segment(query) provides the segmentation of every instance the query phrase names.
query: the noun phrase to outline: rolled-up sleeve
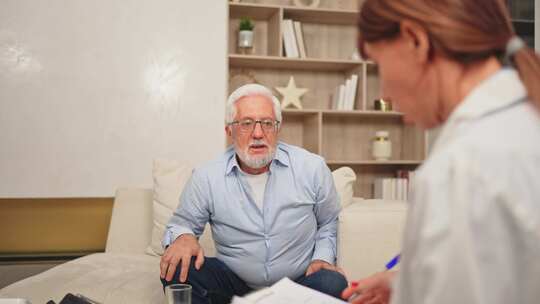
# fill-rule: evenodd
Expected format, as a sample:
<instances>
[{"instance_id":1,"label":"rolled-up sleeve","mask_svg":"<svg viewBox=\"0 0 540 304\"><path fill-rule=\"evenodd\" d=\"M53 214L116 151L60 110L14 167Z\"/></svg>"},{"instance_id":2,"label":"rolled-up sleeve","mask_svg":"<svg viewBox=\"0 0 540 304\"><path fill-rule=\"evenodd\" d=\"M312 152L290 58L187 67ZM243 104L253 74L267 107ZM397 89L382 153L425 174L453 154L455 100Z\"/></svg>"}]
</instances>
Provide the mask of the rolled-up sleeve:
<instances>
[{"instance_id":1,"label":"rolled-up sleeve","mask_svg":"<svg viewBox=\"0 0 540 304\"><path fill-rule=\"evenodd\" d=\"M315 207L315 214L317 221L317 232L314 252L312 260L322 260L335 265L337 254L337 240L338 218L340 210L338 202L338 198L331 172L322 160L316 171L315 185L318 189L317 194L317 201Z\"/></svg>"},{"instance_id":2,"label":"rolled-up sleeve","mask_svg":"<svg viewBox=\"0 0 540 304\"><path fill-rule=\"evenodd\" d=\"M209 199L208 195L210 190L206 178L199 171L194 170L190 180L186 183L179 200L179 204L168 223L163 237L162 244L164 248L168 246L177 238L183 234L193 234L198 238L202 233L205 226L209 219Z\"/></svg>"}]
</instances>

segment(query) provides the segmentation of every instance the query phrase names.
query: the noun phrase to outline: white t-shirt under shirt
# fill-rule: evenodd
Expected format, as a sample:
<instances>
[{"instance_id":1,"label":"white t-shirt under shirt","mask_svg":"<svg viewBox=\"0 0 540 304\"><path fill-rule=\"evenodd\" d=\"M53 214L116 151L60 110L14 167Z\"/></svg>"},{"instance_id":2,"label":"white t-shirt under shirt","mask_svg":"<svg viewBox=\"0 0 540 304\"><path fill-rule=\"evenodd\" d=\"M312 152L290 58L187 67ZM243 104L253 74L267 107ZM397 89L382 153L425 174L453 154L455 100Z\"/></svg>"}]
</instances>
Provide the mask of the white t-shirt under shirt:
<instances>
[{"instance_id":1,"label":"white t-shirt under shirt","mask_svg":"<svg viewBox=\"0 0 540 304\"><path fill-rule=\"evenodd\" d=\"M241 170L240 171L247 181L251 187L254 200L256 204L261 211L263 210L263 202L266 185L268 178L268 172L256 175L249 174Z\"/></svg>"}]
</instances>

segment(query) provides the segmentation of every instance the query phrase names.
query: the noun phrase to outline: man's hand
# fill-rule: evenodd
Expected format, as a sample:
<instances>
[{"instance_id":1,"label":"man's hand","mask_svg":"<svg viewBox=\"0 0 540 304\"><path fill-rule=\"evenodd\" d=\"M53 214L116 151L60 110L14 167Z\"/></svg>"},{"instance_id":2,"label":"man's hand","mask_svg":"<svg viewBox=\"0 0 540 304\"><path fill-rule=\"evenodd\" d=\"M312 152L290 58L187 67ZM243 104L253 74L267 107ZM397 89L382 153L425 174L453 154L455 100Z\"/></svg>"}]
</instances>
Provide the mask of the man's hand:
<instances>
[{"instance_id":1,"label":"man's hand","mask_svg":"<svg viewBox=\"0 0 540 304\"><path fill-rule=\"evenodd\" d=\"M342 294L343 299L347 300L356 293L357 296L352 299L351 303L360 304L365 304L376 303L385 304L389 303L391 294L391 284L395 276L396 272L385 271L377 273L367 278L361 280L352 286L344 290Z\"/></svg>"},{"instance_id":2,"label":"man's hand","mask_svg":"<svg viewBox=\"0 0 540 304\"><path fill-rule=\"evenodd\" d=\"M192 256L196 256L195 267L198 271L204 262L204 253L195 236L191 234L184 234L177 238L165 251L160 262L161 278L167 281L171 281L179 263L181 263L181 270L179 279L182 283L186 281Z\"/></svg>"},{"instance_id":3,"label":"man's hand","mask_svg":"<svg viewBox=\"0 0 540 304\"><path fill-rule=\"evenodd\" d=\"M308 276L322 269L325 269L338 272L344 275L345 277L345 274L343 270L339 267L333 265L325 261L321 260L313 260L309 266L308 267L305 275Z\"/></svg>"}]
</instances>

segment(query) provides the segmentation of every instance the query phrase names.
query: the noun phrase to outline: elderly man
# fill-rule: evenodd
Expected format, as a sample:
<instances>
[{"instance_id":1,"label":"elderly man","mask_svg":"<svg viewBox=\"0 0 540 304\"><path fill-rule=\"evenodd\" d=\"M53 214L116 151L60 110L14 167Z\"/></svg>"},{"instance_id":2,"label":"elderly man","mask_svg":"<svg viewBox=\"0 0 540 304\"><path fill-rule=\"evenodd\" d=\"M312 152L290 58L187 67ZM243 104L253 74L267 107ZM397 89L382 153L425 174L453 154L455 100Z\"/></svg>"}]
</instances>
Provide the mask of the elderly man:
<instances>
[{"instance_id":1,"label":"elderly man","mask_svg":"<svg viewBox=\"0 0 540 304\"><path fill-rule=\"evenodd\" d=\"M334 265L337 253L336 242L339 207L337 195L331 173L322 158L301 148L278 142L281 119L280 103L267 88L255 83L238 88L228 99L226 111L226 132L234 144L221 157L193 171L192 177L183 190L178 208L174 213L167 227L163 242L166 249L160 263L163 286L175 283L186 282L193 286L192 295L193 303L228 303L233 295L243 295L255 289L268 286L285 277L289 278L303 285L337 297L347 285L346 279L338 268ZM208 221L211 226L217 252L216 258L205 257L197 239Z\"/></svg>"}]
</instances>

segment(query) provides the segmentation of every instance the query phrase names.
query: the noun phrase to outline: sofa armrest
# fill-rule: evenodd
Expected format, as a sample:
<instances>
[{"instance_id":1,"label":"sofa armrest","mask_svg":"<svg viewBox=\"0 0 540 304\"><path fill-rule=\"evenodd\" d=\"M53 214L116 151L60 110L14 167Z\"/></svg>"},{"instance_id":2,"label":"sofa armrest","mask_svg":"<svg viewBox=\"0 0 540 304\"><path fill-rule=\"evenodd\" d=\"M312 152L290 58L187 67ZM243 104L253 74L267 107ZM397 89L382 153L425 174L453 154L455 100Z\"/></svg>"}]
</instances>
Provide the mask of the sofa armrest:
<instances>
[{"instance_id":1,"label":"sofa armrest","mask_svg":"<svg viewBox=\"0 0 540 304\"><path fill-rule=\"evenodd\" d=\"M350 279L356 280L367 276L375 272L382 271L389 260L401 251L401 241L407 213L407 203L399 201L371 200L358 200L341 210L339 221L338 246L338 265L345 270Z\"/></svg>"},{"instance_id":2,"label":"sofa armrest","mask_svg":"<svg viewBox=\"0 0 540 304\"><path fill-rule=\"evenodd\" d=\"M150 244L152 229L152 216L153 212L152 205L152 191L149 189L125 188L120 188L116 192L106 246L105 252L124 253L145 253L146 247Z\"/></svg>"}]
</instances>

